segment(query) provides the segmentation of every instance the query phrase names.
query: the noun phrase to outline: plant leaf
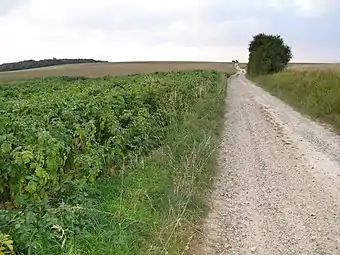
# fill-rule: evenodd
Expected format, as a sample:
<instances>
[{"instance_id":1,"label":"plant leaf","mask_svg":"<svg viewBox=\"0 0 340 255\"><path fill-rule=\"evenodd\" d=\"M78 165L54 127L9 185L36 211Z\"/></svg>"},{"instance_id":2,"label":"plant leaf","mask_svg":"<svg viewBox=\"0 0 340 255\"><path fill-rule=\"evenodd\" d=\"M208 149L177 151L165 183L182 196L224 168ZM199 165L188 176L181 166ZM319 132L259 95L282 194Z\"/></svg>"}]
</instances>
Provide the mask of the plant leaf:
<instances>
[{"instance_id":1,"label":"plant leaf","mask_svg":"<svg viewBox=\"0 0 340 255\"><path fill-rule=\"evenodd\" d=\"M28 184L26 188L27 192L31 193L30 194L34 193L37 189L37 185L36 181L35 181L32 179L31 179Z\"/></svg>"},{"instance_id":2,"label":"plant leaf","mask_svg":"<svg viewBox=\"0 0 340 255\"><path fill-rule=\"evenodd\" d=\"M39 178L43 178L45 176L46 172L42 167L37 167L35 171L36 174Z\"/></svg>"}]
</instances>

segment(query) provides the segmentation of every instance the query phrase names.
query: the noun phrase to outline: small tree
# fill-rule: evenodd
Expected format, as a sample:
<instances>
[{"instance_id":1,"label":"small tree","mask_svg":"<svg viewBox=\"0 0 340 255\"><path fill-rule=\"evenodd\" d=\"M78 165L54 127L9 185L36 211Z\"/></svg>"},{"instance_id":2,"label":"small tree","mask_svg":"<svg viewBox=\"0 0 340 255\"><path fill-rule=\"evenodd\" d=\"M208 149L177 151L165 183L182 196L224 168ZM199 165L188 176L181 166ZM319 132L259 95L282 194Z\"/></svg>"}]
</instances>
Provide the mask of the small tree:
<instances>
[{"instance_id":1,"label":"small tree","mask_svg":"<svg viewBox=\"0 0 340 255\"><path fill-rule=\"evenodd\" d=\"M292 58L291 48L285 44L282 38L278 35L268 35L261 33L253 37L253 39L249 45L249 54L248 67L247 67L249 75L254 75L275 73L280 71L284 69Z\"/></svg>"}]
</instances>

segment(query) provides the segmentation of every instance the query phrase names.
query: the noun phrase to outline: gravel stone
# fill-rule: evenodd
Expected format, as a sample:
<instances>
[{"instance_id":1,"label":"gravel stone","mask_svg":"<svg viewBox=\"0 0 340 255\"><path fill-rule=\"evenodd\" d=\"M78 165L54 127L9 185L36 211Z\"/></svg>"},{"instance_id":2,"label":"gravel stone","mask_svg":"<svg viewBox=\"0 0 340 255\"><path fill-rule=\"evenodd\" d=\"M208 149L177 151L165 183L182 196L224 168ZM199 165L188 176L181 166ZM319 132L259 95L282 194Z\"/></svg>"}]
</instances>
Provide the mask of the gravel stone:
<instances>
[{"instance_id":1,"label":"gravel stone","mask_svg":"<svg viewBox=\"0 0 340 255\"><path fill-rule=\"evenodd\" d=\"M224 132L221 143L219 172L215 179L214 190L211 195L211 210L203 225L203 233L192 250L192 254L258 254L262 255L319 254L339 254L340 240L340 138L332 132L330 128L319 124L296 112L292 108L247 80L243 73L229 79Z\"/></svg>"}]
</instances>

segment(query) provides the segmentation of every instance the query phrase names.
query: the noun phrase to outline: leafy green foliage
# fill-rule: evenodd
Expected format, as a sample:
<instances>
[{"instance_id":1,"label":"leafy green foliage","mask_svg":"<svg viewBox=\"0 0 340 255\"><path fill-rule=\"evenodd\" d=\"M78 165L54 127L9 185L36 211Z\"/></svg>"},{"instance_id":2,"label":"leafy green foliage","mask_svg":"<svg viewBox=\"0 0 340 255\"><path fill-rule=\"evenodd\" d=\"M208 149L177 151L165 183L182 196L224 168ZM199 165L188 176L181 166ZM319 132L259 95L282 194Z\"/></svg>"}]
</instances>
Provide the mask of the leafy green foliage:
<instances>
[{"instance_id":1,"label":"leafy green foliage","mask_svg":"<svg viewBox=\"0 0 340 255\"><path fill-rule=\"evenodd\" d=\"M269 74L278 72L284 69L292 58L291 50L289 46L285 45L284 40L278 35L267 35L263 33L254 36L252 40L249 45L249 58L247 70L247 73L251 75Z\"/></svg>"},{"instance_id":2,"label":"leafy green foliage","mask_svg":"<svg viewBox=\"0 0 340 255\"><path fill-rule=\"evenodd\" d=\"M13 254L14 254L13 241L9 235L5 235L0 232L0 255Z\"/></svg>"},{"instance_id":3,"label":"leafy green foliage","mask_svg":"<svg viewBox=\"0 0 340 255\"><path fill-rule=\"evenodd\" d=\"M165 127L179 116L194 99L192 95L196 89L196 85L204 77L204 73L198 73L194 75L187 73L161 73L154 75L141 75L119 78L108 78L81 80L72 80L68 82L60 78L40 79L28 81L22 85L11 84L1 87L1 97L2 107L0 127L1 132L0 141L1 145L0 174L0 193L2 202L10 201L19 204L24 200L39 201L45 199L50 195L57 194L62 186L74 180L80 180L84 182L92 182L100 176L111 174L106 171L120 165L124 157L131 154L142 155L158 145L163 136Z\"/></svg>"},{"instance_id":4,"label":"leafy green foliage","mask_svg":"<svg viewBox=\"0 0 340 255\"><path fill-rule=\"evenodd\" d=\"M214 167L208 164L212 156L216 128L222 116L225 82L219 73L211 71L161 73L124 77L93 79L71 79L55 78L28 80L0 87L5 97L3 115L6 121L0 127L12 131L11 139L3 139L1 166L20 163L23 177L23 188L16 194L8 172L12 169L3 167L0 173L9 180L9 184L2 182L8 193L3 192L3 199L15 196L15 202L22 206L21 210L0 211L0 224L5 232L12 236L17 254L161 254L167 251L172 254L178 254L185 246L186 239L194 232L194 225L204 213L202 193L209 184ZM97 179L102 176L110 176L114 178L102 178L93 183L92 178ZM43 199L41 189L49 200ZM35 162L34 168L30 167Z\"/></svg>"}]
</instances>

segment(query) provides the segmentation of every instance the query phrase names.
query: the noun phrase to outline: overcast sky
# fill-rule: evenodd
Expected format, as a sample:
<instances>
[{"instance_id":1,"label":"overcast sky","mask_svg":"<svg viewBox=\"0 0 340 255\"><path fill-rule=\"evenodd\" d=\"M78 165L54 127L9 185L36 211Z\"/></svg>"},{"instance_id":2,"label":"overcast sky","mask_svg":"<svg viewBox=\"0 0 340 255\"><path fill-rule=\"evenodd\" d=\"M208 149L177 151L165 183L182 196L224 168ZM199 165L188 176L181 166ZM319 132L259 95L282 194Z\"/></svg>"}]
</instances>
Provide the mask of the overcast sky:
<instances>
[{"instance_id":1,"label":"overcast sky","mask_svg":"<svg viewBox=\"0 0 340 255\"><path fill-rule=\"evenodd\" d=\"M247 62L248 56L248 44L254 35L260 32L280 34L292 48L294 57L292 61L323 62L340 61L340 0L334 0L143 0L0 0L0 63L27 59L62 58L92 58L113 61L156 60L196 60L229 61L236 59Z\"/></svg>"}]
</instances>

